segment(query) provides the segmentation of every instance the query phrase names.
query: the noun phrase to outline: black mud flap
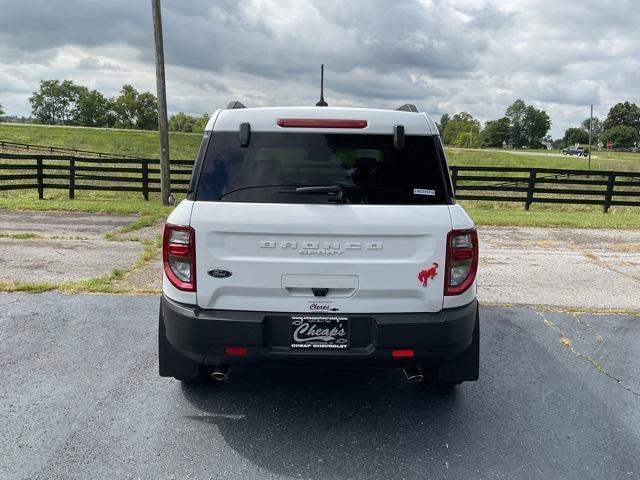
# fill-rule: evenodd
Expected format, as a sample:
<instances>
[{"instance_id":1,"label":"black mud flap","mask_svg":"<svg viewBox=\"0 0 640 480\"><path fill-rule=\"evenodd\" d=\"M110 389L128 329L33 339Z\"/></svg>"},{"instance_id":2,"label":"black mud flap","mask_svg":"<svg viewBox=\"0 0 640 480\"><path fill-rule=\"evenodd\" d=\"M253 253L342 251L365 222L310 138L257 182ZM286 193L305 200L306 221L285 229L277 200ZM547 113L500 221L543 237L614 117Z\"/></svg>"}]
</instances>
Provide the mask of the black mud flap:
<instances>
[{"instance_id":1,"label":"black mud flap","mask_svg":"<svg viewBox=\"0 0 640 480\"><path fill-rule=\"evenodd\" d=\"M448 362L439 365L437 369L436 378L437 383L443 385L454 385L459 384L465 381L476 381L479 377L479 307L476 312L475 326L472 341L469 347L460 355Z\"/></svg>"},{"instance_id":2,"label":"black mud flap","mask_svg":"<svg viewBox=\"0 0 640 480\"><path fill-rule=\"evenodd\" d=\"M201 366L196 362L184 356L169 343L166 337L163 315L161 305L159 314L158 343L159 375L165 377L173 377L183 380L193 379L195 380L201 377Z\"/></svg>"}]
</instances>

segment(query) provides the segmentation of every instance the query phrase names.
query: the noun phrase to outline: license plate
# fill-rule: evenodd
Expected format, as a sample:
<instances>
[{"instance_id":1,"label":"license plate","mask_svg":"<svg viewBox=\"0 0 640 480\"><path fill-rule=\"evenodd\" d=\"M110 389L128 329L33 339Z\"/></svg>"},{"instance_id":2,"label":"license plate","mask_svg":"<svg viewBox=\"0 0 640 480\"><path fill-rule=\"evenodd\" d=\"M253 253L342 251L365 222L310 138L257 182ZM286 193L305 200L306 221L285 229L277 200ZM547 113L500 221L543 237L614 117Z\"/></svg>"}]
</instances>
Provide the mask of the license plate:
<instances>
[{"instance_id":1,"label":"license plate","mask_svg":"<svg viewBox=\"0 0 640 480\"><path fill-rule=\"evenodd\" d=\"M299 316L292 316L290 320L291 328L290 347L293 349L324 350L344 350L349 348L349 319L346 317L301 315Z\"/></svg>"}]
</instances>

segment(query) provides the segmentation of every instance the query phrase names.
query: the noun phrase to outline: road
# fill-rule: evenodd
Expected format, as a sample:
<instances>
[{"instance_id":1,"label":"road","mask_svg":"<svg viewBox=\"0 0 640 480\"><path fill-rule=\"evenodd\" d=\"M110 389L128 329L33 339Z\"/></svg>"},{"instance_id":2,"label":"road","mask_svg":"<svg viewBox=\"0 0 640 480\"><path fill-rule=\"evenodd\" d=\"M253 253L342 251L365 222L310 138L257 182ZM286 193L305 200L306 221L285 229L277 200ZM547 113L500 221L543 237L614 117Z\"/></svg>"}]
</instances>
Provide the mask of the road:
<instances>
[{"instance_id":1,"label":"road","mask_svg":"<svg viewBox=\"0 0 640 480\"><path fill-rule=\"evenodd\" d=\"M455 150L474 151L476 152L481 151L485 151L501 153L505 153L517 155L530 156L558 157L571 158L588 158L586 157L568 156L561 153L557 153L557 151L550 151L546 152L542 151L528 151L509 149L487 149L483 150L468 148L451 147L447 147L447 150ZM592 154L591 159L597 159L600 158L596 155Z\"/></svg>"},{"instance_id":2,"label":"road","mask_svg":"<svg viewBox=\"0 0 640 480\"><path fill-rule=\"evenodd\" d=\"M0 382L0 479L241 478L369 479L374 478L441 479L621 479L640 478L640 319L637 315L569 314L525 307L483 308L481 320L481 380L448 391L406 384L397 370L363 371L273 369L235 369L228 384L191 387L157 376L156 341L158 297L150 296L67 295L52 292L41 294L0 294L0 361L4 370Z\"/></svg>"}]
</instances>

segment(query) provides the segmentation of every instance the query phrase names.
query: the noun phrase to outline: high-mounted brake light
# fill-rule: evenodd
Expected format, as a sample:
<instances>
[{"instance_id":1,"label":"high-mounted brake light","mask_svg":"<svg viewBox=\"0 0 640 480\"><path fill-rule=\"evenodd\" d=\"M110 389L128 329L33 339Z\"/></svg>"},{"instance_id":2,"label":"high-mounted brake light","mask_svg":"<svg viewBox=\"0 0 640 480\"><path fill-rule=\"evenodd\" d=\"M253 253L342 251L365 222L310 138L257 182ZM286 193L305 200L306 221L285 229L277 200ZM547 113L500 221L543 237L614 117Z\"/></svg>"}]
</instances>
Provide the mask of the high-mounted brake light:
<instances>
[{"instance_id":1,"label":"high-mounted brake light","mask_svg":"<svg viewBox=\"0 0 640 480\"><path fill-rule=\"evenodd\" d=\"M447 237L447 249L445 279L445 290L444 294L448 296L462 294L472 285L475 279L478 265L478 241L477 232L474 228L465 230L452 230Z\"/></svg>"},{"instance_id":2,"label":"high-mounted brake light","mask_svg":"<svg viewBox=\"0 0 640 480\"><path fill-rule=\"evenodd\" d=\"M362 129L368 126L367 120L335 119L313 119L291 118L286 119L277 119L277 125L286 128L334 128L357 129Z\"/></svg>"},{"instance_id":3,"label":"high-mounted brake light","mask_svg":"<svg viewBox=\"0 0 640 480\"><path fill-rule=\"evenodd\" d=\"M180 290L185 291L196 291L195 248L195 232L193 228L188 226L179 226L170 224L166 224L164 229L163 242L163 261L165 274L171 283Z\"/></svg>"}]
</instances>

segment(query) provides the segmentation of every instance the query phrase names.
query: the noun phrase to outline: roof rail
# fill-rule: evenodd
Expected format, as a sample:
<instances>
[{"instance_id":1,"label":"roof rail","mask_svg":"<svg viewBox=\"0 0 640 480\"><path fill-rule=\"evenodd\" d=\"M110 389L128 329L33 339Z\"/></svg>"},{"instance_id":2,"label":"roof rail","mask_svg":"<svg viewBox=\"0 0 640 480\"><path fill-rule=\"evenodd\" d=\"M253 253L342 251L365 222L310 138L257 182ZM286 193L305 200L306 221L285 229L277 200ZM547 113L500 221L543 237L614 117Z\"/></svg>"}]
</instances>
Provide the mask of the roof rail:
<instances>
[{"instance_id":1,"label":"roof rail","mask_svg":"<svg viewBox=\"0 0 640 480\"><path fill-rule=\"evenodd\" d=\"M240 102L236 100L232 101L230 101L227 106L226 109L241 109L246 108L246 106Z\"/></svg>"},{"instance_id":2,"label":"roof rail","mask_svg":"<svg viewBox=\"0 0 640 480\"><path fill-rule=\"evenodd\" d=\"M415 105L411 104L404 104L396 109L396 110L401 111L413 112L418 113L418 110Z\"/></svg>"}]
</instances>

